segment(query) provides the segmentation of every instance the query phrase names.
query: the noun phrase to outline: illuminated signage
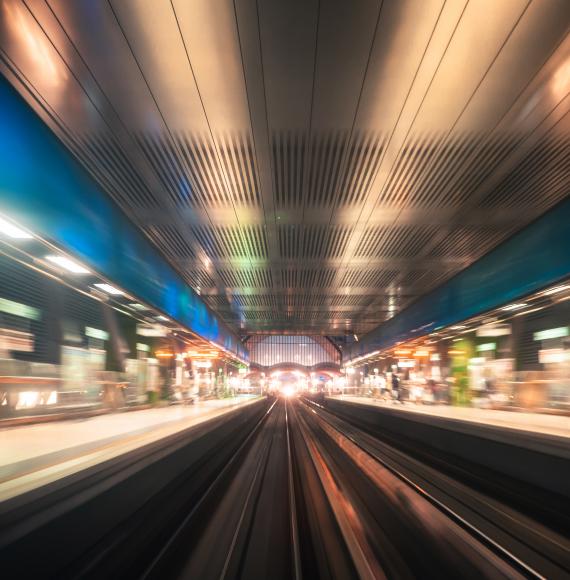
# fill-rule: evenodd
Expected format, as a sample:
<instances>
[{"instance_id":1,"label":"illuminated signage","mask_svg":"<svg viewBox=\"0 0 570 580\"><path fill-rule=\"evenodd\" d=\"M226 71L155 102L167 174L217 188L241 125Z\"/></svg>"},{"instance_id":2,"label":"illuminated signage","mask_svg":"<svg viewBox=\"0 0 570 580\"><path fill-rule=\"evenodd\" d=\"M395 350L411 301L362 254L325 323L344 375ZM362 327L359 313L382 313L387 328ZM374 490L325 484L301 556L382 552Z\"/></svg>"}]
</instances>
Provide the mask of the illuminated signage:
<instances>
[{"instance_id":1,"label":"illuminated signage","mask_svg":"<svg viewBox=\"0 0 570 580\"><path fill-rule=\"evenodd\" d=\"M137 335L141 336L150 337L162 337L167 336L169 330L160 325L143 325L137 324L136 329Z\"/></svg>"},{"instance_id":2,"label":"illuminated signage","mask_svg":"<svg viewBox=\"0 0 570 580\"><path fill-rule=\"evenodd\" d=\"M136 347L138 351L149 352L150 350L150 349L149 345L141 343L137 343L136 346Z\"/></svg>"},{"instance_id":3,"label":"illuminated signage","mask_svg":"<svg viewBox=\"0 0 570 580\"><path fill-rule=\"evenodd\" d=\"M415 361L411 360L407 360L403 361L399 361L397 366L400 368L413 368L415 365Z\"/></svg>"},{"instance_id":4,"label":"illuminated signage","mask_svg":"<svg viewBox=\"0 0 570 580\"><path fill-rule=\"evenodd\" d=\"M476 350L479 352L493 351L496 350L496 343L492 342L493 343L486 343L478 345L477 344Z\"/></svg>"},{"instance_id":5,"label":"illuminated signage","mask_svg":"<svg viewBox=\"0 0 570 580\"><path fill-rule=\"evenodd\" d=\"M558 349L547 349L539 351L539 361L541 364L556 363L561 363L566 361L568 353L565 350L557 348Z\"/></svg>"},{"instance_id":6,"label":"illuminated signage","mask_svg":"<svg viewBox=\"0 0 570 580\"><path fill-rule=\"evenodd\" d=\"M569 334L569 327L558 327L537 332L533 334L534 341L540 341L558 338L567 337Z\"/></svg>"},{"instance_id":7,"label":"illuminated signage","mask_svg":"<svg viewBox=\"0 0 570 580\"><path fill-rule=\"evenodd\" d=\"M41 317L41 312L39 309L23 304L6 299L0 297L0 312L17 316L33 320L39 320Z\"/></svg>"},{"instance_id":8,"label":"illuminated signage","mask_svg":"<svg viewBox=\"0 0 570 580\"><path fill-rule=\"evenodd\" d=\"M34 352L34 335L30 333L3 328L0 328L0 352L3 350L25 352Z\"/></svg>"},{"instance_id":9,"label":"illuminated signage","mask_svg":"<svg viewBox=\"0 0 570 580\"><path fill-rule=\"evenodd\" d=\"M509 324L498 324L496 325L488 325L478 328L476 332L476 336L481 337L496 337L510 335L511 333L511 328Z\"/></svg>"},{"instance_id":10,"label":"illuminated signage","mask_svg":"<svg viewBox=\"0 0 570 580\"><path fill-rule=\"evenodd\" d=\"M156 357L159 358L172 358L174 357L174 353L170 351L157 351L156 353Z\"/></svg>"},{"instance_id":11,"label":"illuminated signage","mask_svg":"<svg viewBox=\"0 0 570 580\"><path fill-rule=\"evenodd\" d=\"M194 361L193 363L196 368L211 368L212 366L212 362L210 361Z\"/></svg>"},{"instance_id":12,"label":"illuminated signage","mask_svg":"<svg viewBox=\"0 0 570 580\"><path fill-rule=\"evenodd\" d=\"M109 335L106 331L91 327L85 327L85 335L89 337L105 341L109 339Z\"/></svg>"}]
</instances>

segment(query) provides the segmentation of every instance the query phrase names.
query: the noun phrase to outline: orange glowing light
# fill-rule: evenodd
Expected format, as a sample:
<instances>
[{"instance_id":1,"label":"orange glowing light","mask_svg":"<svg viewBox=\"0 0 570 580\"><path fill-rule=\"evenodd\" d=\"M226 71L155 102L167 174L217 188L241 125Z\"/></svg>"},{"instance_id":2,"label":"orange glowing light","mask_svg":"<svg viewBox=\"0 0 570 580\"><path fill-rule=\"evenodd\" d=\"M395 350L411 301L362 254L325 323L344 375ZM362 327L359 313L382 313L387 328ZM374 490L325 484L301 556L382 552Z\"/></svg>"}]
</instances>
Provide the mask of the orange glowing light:
<instances>
[{"instance_id":1,"label":"orange glowing light","mask_svg":"<svg viewBox=\"0 0 570 580\"><path fill-rule=\"evenodd\" d=\"M429 356L429 351L427 350L416 350L414 354L414 357L420 358Z\"/></svg>"},{"instance_id":2,"label":"orange glowing light","mask_svg":"<svg viewBox=\"0 0 570 580\"><path fill-rule=\"evenodd\" d=\"M172 358L174 357L174 353L166 351L157 351L156 356L158 358Z\"/></svg>"},{"instance_id":3,"label":"orange glowing light","mask_svg":"<svg viewBox=\"0 0 570 580\"><path fill-rule=\"evenodd\" d=\"M212 350L206 351L189 350L185 354L187 358L212 359L218 358L220 352Z\"/></svg>"},{"instance_id":4,"label":"orange glowing light","mask_svg":"<svg viewBox=\"0 0 570 580\"><path fill-rule=\"evenodd\" d=\"M412 352L411 350L407 349L399 349L395 351L395 355L398 356L406 356L411 354Z\"/></svg>"}]
</instances>

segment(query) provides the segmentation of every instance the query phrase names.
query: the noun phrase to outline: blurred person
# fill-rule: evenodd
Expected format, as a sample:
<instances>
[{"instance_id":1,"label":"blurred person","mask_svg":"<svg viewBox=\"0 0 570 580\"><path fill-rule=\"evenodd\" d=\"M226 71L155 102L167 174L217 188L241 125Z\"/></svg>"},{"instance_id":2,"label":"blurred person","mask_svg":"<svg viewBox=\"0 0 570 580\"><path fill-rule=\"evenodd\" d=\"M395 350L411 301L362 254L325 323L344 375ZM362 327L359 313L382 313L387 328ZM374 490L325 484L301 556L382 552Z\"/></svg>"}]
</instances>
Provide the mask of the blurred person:
<instances>
[{"instance_id":1,"label":"blurred person","mask_svg":"<svg viewBox=\"0 0 570 580\"><path fill-rule=\"evenodd\" d=\"M385 398L387 382L384 373L382 373L378 375L378 382L380 390L380 396L383 400Z\"/></svg>"},{"instance_id":2,"label":"blurred person","mask_svg":"<svg viewBox=\"0 0 570 580\"><path fill-rule=\"evenodd\" d=\"M393 399L398 402L402 403L401 398L401 383L400 379L396 373L392 373L392 389Z\"/></svg>"}]
</instances>

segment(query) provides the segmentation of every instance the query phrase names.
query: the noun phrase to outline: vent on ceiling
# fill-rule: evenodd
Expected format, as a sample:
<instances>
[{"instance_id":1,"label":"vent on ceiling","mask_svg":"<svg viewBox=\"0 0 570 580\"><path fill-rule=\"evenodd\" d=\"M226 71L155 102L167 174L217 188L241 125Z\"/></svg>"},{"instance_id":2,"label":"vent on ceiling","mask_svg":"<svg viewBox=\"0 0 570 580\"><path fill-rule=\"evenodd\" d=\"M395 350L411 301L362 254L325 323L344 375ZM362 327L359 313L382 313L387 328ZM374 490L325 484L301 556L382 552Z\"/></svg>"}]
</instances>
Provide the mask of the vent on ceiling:
<instances>
[{"instance_id":1,"label":"vent on ceiling","mask_svg":"<svg viewBox=\"0 0 570 580\"><path fill-rule=\"evenodd\" d=\"M489 251L502 241L509 237L512 232L512 228L499 229L495 228L459 228L452 231L430 251L430 256L437 257L450 257L467 258L473 260L477 259Z\"/></svg>"},{"instance_id":2,"label":"vent on ceiling","mask_svg":"<svg viewBox=\"0 0 570 580\"><path fill-rule=\"evenodd\" d=\"M234 294L232 297L233 300L243 308L253 307L272 308L277 308L279 305L279 299L274 295L242 295Z\"/></svg>"},{"instance_id":3,"label":"vent on ceiling","mask_svg":"<svg viewBox=\"0 0 570 580\"><path fill-rule=\"evenodd\" d=\"M389 270L369 269L365 270L357 269L351 269L346 271L342 280L341 285L343 287L348 287L357 288L361 287L370 288L385 288L396 279L398 272L393 270Z\"/></svg>"},{"instance_id":4,"label":"vent on ceiling","mask_svg":"<svg viewBox=\"0 0 570 580\"><path fill-rule=\"evenodd\" d=\"M147 160L170 198L172 203L179 206L188 206L195 204L195 195L187 172L175 147L168 136L160 136L150 134L136 136L136 139Z\"/></svg>"},{"instance_id":5,"label":"vent on ceiling","mask_svg":"<svg viewBox=\"0 0 570 580\"><path fill-rule=\"evenodd\" d=\"M215 287L216 285L211 276L207 272L203 270L192 269L187 271L182 271L184 280L193 288L197 291L199 289L200 293L202 289Z\"/></svg>"},{"instance_id":6,"label":"vent on ceiling","mask_svg":"<svg viewBox=\"0 0 570 580\"><path fill-rule=\"evenodd\" d=\"M284 297L284 300L287 307L294 308L302 308L322 306L326 304L327 300L327 296L322 294L292 294Z\"/></svg>"},{"instance_id":7,"label":"vent on ceiling","mask_svg":"<svg viewBox=\"0 0 570 580\"><path fill-rule=\"evenodd\" d=\"M480 205L487 208L503 208L507 209L520 208L534 208L539 211L545 211L570 193L570 138L567 133L555 136L548 135L538 142L515 169L502 181L500 185L483 200Z\"/></svg>"},{"instance_id":8,"label":"vent on ceiling","mask_svg":"<svg viewBox=\"0 0 570 580\"><path fill-rule=\"evenodd\" d=\"M113 136L99 134L77 137L78 144L73 148L89 170L121 207L127 211L131 208L147 209L158 207L159 203L135 169L132 161L127 158L122 148Z\"/></svg>"},{"instance_id":9,"label":"vent on ceiling","mask_svg":"<svg viewBox=\"0 0 570 580\"><path fill-rule=\"evenodd\" d=\"M490 137L485 134L475 136L471 135L431 137L420 137L408 142L399 155L384 186L379 203L386 205L433 207L458 207L467 200L475 189L509 156L519 143L518 139L512 136L500 136Z\"/></svg>"},{"instance_id":10,"label":"vent on ceiling","mask_svg":"<svg viewBox=\"0 0 570 580\"><path fill-rule=\"evenodd\" d=\"M250 207L257 206L261 203L261 199L255 161L253 142L250 135L233 134L216 137L217 149L212 143L210 138L196 135L187 135L178 137L178 142L187 165L191 170L196 189L199 193L201 202L207 206L238 205L244 205Z\"/></svg>"},{"instance_id":11,"label":"vent on ceiling","mask_svg":"<svg viewBox=\"0 0 570 580\"><path fill-rule=\"evenodd\" d=\"M227 287L232 288L269 288L273 287L273 280L271 271L266 269L234 269L221 269L216 272Z\"/></svg>"},{"instance_id":12,"label":"vent on ceiling","mask_svg":"<svg viewBox=\"0 0 570 580\"><path fill-rule=\"evenodd\" d=\"M348 306L353 307L364 306L371 302L375 297L375 295L338 295L329 297L329 305L332 307L339 307Z\"/></svg>"},{"instance_id":13,"label":"vent on ceiling","mask_svg":"<svg viewBox=\"0 0 570 580\"><path fill-rule=\"evenodd\" d=\"M195 234L200 243L210 257L214 259L248 258L261 259L267 259L267 241L264 228L259 226L244 226L240 227L228 226L220 226L216 227L204 226L198 226L195 230Z\"/></svg>"},{"instance_id":14,"label":"vent on ceiling","mask_svg":"<svg viewBox=\"0 0 570 580\"><path fill-rule=\"evenodd\" d=\"M371 185L380 164L383 148L383 139L377 134L355 133L350 140L347 130L314 135L309 142L305 133L275 132L272 138L272 158L277 205L281 207L310 206L328 206L360 203L363 200Z\"/></svg>"},{"instance_id":15,"label":"vent on ceiling","mask_svg":"<svg viewBox=\"0 0 570 580\"><path fill-rule=\"evenodd\" d=\"M391 257L404 257L411 258L417 255L430 239L439 229L435 226L381 226L383 227L368 228L363 234L356 251L356 256L366 258Z\"/></svg>"},{"instance_id":16,"label":"vent on ceiling","mask_svg":"<svg viewBox=\"0 0 570 580\"><path fill-rule=\"evenodd\" d=\"M144 228L146 234L164 254L172 258L195 258L195 254L187 241L183 238L175 227L170 225L157 225Z\"/></svg>"},{"instance_id":17,"label":"vent on ceiling","mask_svg":"<svg viewBox=\"0 0 570 580\"><path fill-rule=\"evenodd\" d=\"M350 233L349 228L342 226L331 226L315 225L302 228L291 225L281 225L278 229L280 249L282 258L287 259L333 259L342 257L349 239Z\"/></svg>"},{"instance_id":18,"label":"vent on ceiling","mask_svg":"<svg viewBox=\"0 0 570 580\"><path fill-rule=\"evenodd\" d=\"M281 274L284 286L288 288L303 288L309 290L315 288L329 288L333 283L335 275L335 270L330 268L324 269L285 269L281 270Z\"/></svg>"},{"instance_id":19,"label":"vent on ceiling","mask_svg":"<svg viewBox=\"0 0 570 580\"><path fill-rule=\"evenodd\" d=\"M216 309L222 307L229 307L227 298L223 295L207 295L202 297L204 300L211 308Z\"/></svg>"}]
</instances>

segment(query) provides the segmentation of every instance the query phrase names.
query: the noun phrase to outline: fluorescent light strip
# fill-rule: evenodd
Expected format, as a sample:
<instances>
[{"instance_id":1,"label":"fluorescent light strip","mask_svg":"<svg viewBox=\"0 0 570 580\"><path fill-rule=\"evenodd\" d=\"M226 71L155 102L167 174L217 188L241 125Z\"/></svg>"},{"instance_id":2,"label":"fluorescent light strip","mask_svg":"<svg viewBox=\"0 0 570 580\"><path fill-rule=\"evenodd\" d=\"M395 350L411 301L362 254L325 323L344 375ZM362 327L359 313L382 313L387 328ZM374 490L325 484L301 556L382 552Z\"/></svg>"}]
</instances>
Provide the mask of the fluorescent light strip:
<instances>
[{"instance_id":1,"label":"fluorescent light strip","mask_svg":"<svg viewBox=\"0 0 570 580\"><path fill-rule=\"evenodd\" d=\"M3 234L15 239L31 239L34 237L24 230L16 226L10 222L0 217L0 234Z\"/></svg>"},{"instance_id":2,"label":"fluorescent light strip","mask_svg":"<svg viewBox=\"0 0 570 580\"><path fill-rule=\"evenodd\" d=\"M522 312L517 313L513 316L522 316L535 312L545 309L544 305L543 307L531 308L533 309L526 310Z\"/></svg>"},{"instance_id":3,"label":"fluorescent light strip","mask_svg":"<svg viewBox=\"0 0 570 580\"><path fill-rule=\"evenodd\" d=\"M500 309L503 311L511 311L526 307L529 304L525 303L514 303L509 305L502 308Z\"/></svg>"},{"instance_id":4,"label":"fluorescent light strip","mask_svg":"<svg viewBox=\"0 0 570 580\"><path fill-rule=\"evenodd\" d=\"M570 285L564 285L560 286L557 286L542 292L541 295L545 295L545 296L553 294L567 290L570 290Z\"/></svg>"},{"instance_id":5,"label":"fluorescent light strip","mask_svg":"<svg viewBox=\"0 0 570 580\"><path fill-rule=\"evenodd\" d=\"M89 274L90 271L78 263L64 256L48 255L45 259L61 267L70 272L77 274Z\"/></svg>"},{"instance_id":6,"label":"fluorescent light strip","mask_svg":"<svg viewBox=\"0 0 570 580\"><path fill-rule=\"evenodd\" d=\"M114 295L124 295L124 292L108 284L104 283L98 283L93 285L109 294Z\"/></svg>"}]
</instances>

